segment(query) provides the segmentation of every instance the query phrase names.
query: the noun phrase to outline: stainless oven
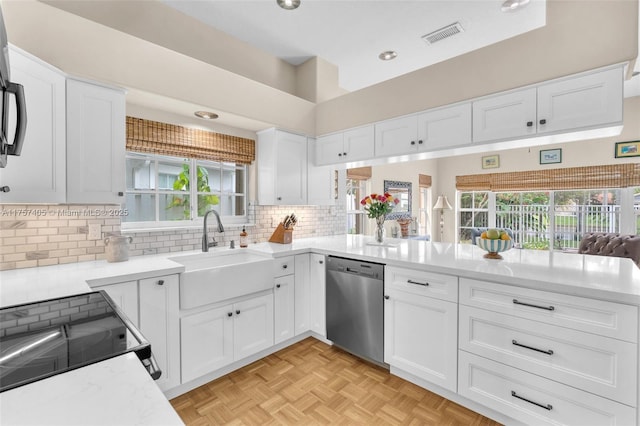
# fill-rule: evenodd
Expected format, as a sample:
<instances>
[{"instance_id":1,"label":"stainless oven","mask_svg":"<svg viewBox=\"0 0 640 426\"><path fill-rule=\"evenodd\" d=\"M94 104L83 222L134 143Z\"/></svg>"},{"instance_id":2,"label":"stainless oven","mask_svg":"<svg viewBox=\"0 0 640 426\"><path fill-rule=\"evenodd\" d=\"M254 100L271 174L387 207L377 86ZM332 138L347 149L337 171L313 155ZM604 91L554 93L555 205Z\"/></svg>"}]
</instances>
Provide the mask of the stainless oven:
<instances>
[{"instance_id":1,"label":"stainless oven","mask_svg":"<svg viewBox=\"0 0 640 426\"><path fill-rule=\"evenodd\" d=\"M158 379L161 373L152 355L151 346L133 324L103 290L66 297L8 307L0 309L0 392L74 369L82 367L129 352L135 352L152 377Z\"/></svg>"}]
</instances>

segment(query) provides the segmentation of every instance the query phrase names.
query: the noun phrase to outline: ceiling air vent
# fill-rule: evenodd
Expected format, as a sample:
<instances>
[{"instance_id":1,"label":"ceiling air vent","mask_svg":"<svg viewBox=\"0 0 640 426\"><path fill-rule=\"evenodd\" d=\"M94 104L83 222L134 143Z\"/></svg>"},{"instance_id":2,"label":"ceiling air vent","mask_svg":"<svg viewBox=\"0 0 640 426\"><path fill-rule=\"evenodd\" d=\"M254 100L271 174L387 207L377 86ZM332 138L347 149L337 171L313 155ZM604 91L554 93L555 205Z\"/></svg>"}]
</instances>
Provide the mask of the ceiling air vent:
<instances>
[{"instance_id":1,"label":"ceiling air vent","mask_svg":"<svg viewBox=\"0 0 640 426\"><path fill-rule=\"evenodd\" d=\"M435 43L444 39L455 35L464 31L464 30L460 23L457 22L432 32L423 36L422 35L422 39L429 44Z\"/></svg>"}]
</instances>

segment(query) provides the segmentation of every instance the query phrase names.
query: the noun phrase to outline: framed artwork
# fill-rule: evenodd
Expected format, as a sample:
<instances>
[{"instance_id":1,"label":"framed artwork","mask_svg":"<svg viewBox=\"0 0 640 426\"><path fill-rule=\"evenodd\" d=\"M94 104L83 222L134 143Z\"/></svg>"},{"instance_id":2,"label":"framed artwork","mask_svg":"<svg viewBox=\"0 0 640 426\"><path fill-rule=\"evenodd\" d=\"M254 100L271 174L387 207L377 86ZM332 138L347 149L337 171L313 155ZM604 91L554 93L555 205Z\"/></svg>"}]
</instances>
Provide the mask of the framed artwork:
<instances>
[{"instance_id":1,"label":"framed artwork","mask_svg":"<svg viewBox=\"0 0 640 426\"><path fill-rule=\"evenodd\" d=\"M615 144L615 158L619 158L632 157L640 156L640 141L632 141L628 142L619 142Z\"/></svg>"},{"instance_id":2,"label":"framed artwork","mask_svg":"<svg viewBox=\"0 0 640 426\"><path fill-rule=\"evenodd\" d=\"M482 157L482 169L484 169L499 168L500 164L499 157L499 155L492 155L490 156L486 156Z\"/></svg>"},{"instance_id":3,"label":"framed artwork","mask_svg":"<svg viewBox=\"0 0 640 426\"><path fill-rule=\"evenodd\" d=\"M543 165L544 164L562 163L562 149L558 148L559 149L540 150L539 164Z\"/></svg>"}]
</instances>

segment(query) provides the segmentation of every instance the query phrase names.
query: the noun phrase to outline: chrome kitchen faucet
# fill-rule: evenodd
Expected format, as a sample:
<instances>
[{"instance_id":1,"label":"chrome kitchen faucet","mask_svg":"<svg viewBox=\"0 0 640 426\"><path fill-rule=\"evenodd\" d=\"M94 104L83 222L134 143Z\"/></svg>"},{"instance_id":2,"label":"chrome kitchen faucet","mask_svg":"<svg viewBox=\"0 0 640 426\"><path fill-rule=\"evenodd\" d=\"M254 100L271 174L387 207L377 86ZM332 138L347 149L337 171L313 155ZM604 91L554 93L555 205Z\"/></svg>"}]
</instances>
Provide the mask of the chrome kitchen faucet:
<instances>
[{"instance_id":1,"label":"chrome kitchen faucet","mask_svg":"<svg viewBox=\"0 0 640 426\"><path fill-rule=\"evenodd\" d=\"M212 241L210 243L208 239L207 226L207 219L209 214L213 212L216 217L218 228L218 232L222 233L224 232L224 228L221 222L220 216L216 210L210 210L205 213L204 220L203 230L202 245L202 251L207 253L210 247L215 247L219 244L215 239L215 237L212 237Z\"/></svg>"}]
</instances>

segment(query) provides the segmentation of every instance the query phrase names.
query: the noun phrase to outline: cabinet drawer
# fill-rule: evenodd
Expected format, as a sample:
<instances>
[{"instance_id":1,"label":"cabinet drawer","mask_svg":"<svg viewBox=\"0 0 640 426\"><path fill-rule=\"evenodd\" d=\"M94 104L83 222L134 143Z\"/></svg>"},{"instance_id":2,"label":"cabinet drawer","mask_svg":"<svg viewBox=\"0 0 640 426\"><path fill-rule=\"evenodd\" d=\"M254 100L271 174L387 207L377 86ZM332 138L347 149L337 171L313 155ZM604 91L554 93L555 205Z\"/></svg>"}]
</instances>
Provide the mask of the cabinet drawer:
<instances>
[{"instance_id":1,"label":"cabinet drawer","mask_svg":"<svg viewBox=\"0 0 640 426\"><path fill-rule=\"evenodd\" d=\"M536 425L551 424L555 425L604 426L636 425L636 410L631 407L546 379L464 351L459 351L459 378L458 391L461 395L527 424Z\"/></svg>"},{"instance_id":2,"label":"cabinet drawer","mask_svg":"<svg viewBox=\"0 0 640 426\"><path fill-rule=\"evenodd\" d=\"M287 256L285 257L278 258L274 260L274 277L278 277L287 275L294 274L295 270L295 256Z\"/></svg>"},{"instance_id":3,"label":"cabinet drawer","mask_svg":"<svg viewBox=\"0 0 640 426\"><path fill-rule=\"evenodd\" d=\"M392 288L415 294L439 299L448 301L457 302L458 294L458 278L453 276L402 268L388 266L385 270L385 288Z\"/></svg>"},{"instance_id":4,"label":"cabinet drawer","mask_svg":"<svg viewBox=\"0 0 640 426\"><path fill-rule=\"evenodd\" d=\"M460 310L459 348L473 353L605 397L633 406L636 406L637 367L636 360L637 344L541 323L534 321L461 305Z\"/></svg>"},{"instance_id":5,"label":"cabinet drawer","mask_svg":"<svg viewBox=\"0 0 640 426\"><path fill-rule=\"evenodd\" d=\"M460 303L465 305L474 306L546 323L637 343L638 323L638 309L634 306L574 296L469 279L460 278Z\"/></svg>"}]
</instances>

